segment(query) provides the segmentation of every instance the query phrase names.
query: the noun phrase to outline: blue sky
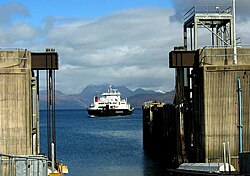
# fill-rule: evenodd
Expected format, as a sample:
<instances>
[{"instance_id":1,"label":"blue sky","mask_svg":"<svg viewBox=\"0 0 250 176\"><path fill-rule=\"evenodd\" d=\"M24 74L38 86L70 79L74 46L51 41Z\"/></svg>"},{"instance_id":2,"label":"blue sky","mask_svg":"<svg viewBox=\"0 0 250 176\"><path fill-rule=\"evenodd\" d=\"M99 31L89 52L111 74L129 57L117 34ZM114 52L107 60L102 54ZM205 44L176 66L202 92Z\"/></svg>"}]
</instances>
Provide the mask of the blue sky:
<instances>
[{"instance_id":1,"label":"blue sky","mask_svg":"<svg viewBox=\"0 0 250 176\"><path fill-rule=\"evenodd\" d=\"M55 16L59 18L83 19L88 19L99 18L107 15L124 9L137 8L154 7L171 8L171 0L75 0L71 1L67 0L46 0L38 1L34 0L24 1L19 0L13 1L1 0L0 4L5 5L11 3L19 3L20 5L24 5L27 9L29 14L21 19L38 26L45 17Z\"/></svg>"},{"instance_id":2,"label":"blue sky","mask_svg":"<svg viewBox=\"0 0 250 176\"><path fill-rule=\"evenodd\" d=\"M0 47L24 48L33 52L40 51L45 51L46 48L55 48L59 55L59 69L56 73L56 89L68 94L79 93L89 84L109 84L117 86L124 85L133 90L139 88L168 91L173 90L175 85L174 79L175 77L174 69L168 68L168 54L174 47L183 45L183 14L194 5L226 5L230 6L231 0L176 0L172 1L168 0L70 0L44 0L22 1L20 0L12 1L0 0ZM249 12L250 0L237 0L237 31L245 44L250 44L250 16Z\"/></svg>"}]
</instances>

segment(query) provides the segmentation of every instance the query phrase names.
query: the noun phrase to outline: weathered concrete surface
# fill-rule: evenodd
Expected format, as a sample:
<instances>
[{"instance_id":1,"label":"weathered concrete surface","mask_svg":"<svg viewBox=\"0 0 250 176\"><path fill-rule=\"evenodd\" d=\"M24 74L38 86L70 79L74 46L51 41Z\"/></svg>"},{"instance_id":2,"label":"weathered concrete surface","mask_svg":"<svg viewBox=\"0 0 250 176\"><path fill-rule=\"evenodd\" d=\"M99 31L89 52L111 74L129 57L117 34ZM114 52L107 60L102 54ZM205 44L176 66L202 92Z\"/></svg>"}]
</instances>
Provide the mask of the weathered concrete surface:
<instances>
[{"instance_id":1,"label":"weathered concrete surface","mask_svg":"<svg viewBox=\"0 0 250 176\"><path fill-rule=\"evenodd\" d=\"M31 72L30 63L31 57L30 53L23 50L14 50L12 51L0 51L0 116L0 152L7 154L25 154L27 155L32 153L32 140L31 119L32 115L31 102Z\"/></svg>"},{"instance_id":2,"label":"weathered concrete surface","mask_svg":"<svg viewBox=\"0 0 250 176\"><path fill-rule=\"evenodd\" d=\"M199 49L199 60L200 66L207 65L221 65L219 66L226 65L233 65L233 48L206 48L202 49ZM250 65L250 49L248 48L242 48L238 47L237 50L237 58L238 60L237 65Z\"/></svg>"}]
</instances>

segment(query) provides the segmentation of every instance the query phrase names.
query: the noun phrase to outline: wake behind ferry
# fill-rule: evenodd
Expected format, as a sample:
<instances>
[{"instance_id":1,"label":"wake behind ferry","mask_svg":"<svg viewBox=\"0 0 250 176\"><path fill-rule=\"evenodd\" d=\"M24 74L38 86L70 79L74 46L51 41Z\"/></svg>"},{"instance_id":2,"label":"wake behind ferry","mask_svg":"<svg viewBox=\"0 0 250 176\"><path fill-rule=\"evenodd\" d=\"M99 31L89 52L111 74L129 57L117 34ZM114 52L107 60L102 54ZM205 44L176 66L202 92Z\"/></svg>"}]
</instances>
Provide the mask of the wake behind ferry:
<instances>
[{"instance_id":1,"label":"wake behind ferry","mask_svg":"<svg viewBox=\"0 0 250 176\"><path fill-rule=\"evenodd\" d=\"M87 109L88 113L90 117L113 116L120 116L129 115L133 113L134 108L130 106L130 105L127 101L127 99L121 99L121 93L116 89L112 89L112 86L109 86L108 91L109 92L102 93L101 97L99 98L96 96L94 96L94 98L93 102Z\"/></svg>"}]
</instances>

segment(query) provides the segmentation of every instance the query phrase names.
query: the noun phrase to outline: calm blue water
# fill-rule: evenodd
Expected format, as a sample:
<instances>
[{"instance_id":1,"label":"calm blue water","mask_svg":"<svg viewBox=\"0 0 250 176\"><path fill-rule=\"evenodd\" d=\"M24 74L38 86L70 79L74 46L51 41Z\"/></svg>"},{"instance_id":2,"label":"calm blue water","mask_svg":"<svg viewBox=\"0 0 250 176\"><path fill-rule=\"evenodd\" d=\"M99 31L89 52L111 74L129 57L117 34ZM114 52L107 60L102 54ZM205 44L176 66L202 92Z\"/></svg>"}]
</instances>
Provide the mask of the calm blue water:
<instances>
[{"instance_id":1,"label":"calm blue water","mask_svg":"<svg viewBox=\"0 0 250 176\"><path fill-rule=\"evenodd\" d=\"M162 175L158 163L148 158L143 152L142 129L142 113L141 109L135 109L135 112L131 116L117 117L89 118L85 110L57 110L56 113L57 141L57 159L62 161L67 164L70 172L69 176L131 176L154 175ZM40 124L41 130L41 152L47 155L46 122L46 111L40 111L41 120Z\"/></svg>"}]
</instances>

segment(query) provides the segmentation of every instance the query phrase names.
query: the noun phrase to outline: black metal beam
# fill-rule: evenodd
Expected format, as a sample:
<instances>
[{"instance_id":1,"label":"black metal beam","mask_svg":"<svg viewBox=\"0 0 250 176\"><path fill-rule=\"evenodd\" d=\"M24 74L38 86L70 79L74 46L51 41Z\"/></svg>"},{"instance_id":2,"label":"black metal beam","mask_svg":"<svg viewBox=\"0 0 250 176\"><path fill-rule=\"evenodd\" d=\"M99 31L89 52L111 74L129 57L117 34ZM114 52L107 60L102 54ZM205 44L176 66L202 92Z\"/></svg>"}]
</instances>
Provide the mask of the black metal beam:
<instances>
[{"instance_id":1,"label":"black metal beam","mask_svg":"<svg viewBox=\"0 0 250 176\"><path fill-rule=\"evenodd\" d=\"M32 52L31 55L31 69L34 70L48 70L52 69L53 70L57 70L59 69L58 62L58 53L56 52L44 52L36 53Z\"/></svg>"},{"instance_id":2,"label":"black metal beam","mask_svg":"<svg viewBox=\"0 0 250 176\"><path fill-rule=\"evenodd\" d=\"M171 51L169 54L169 68L189 68L194 66L196 56L197 52L198 51Z\"/></svg>"}]
</instances>

